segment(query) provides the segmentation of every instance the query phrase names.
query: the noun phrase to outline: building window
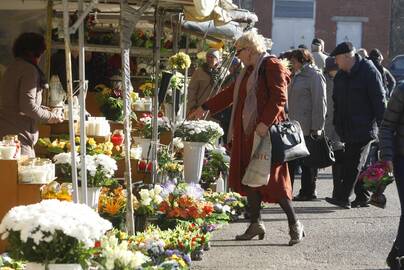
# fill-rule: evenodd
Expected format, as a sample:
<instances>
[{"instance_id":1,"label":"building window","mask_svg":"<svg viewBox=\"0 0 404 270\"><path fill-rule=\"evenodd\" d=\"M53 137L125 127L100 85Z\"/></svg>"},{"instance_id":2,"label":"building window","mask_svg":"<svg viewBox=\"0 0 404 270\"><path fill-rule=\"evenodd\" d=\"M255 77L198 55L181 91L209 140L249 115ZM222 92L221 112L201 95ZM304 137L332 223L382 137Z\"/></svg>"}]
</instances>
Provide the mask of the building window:
<instances>
[{"instance_id":1,"label":"building window","mask_svg":"<svg viewBox=\"0 0 404 270\"><path fill-rule=\"evenodd\" d=\"M251 0L233 0L233 3L239 7L239 8L244 9L251 11L253 11L253 1Z\"/></svg>"},{"instance_id":2,"label":"building window","mask_svg":"<svg viewBox=\"0 0 404 270\"><path fill-rule=\"evenodd\" d=\"M279 0L275 0L275 2L274 17L281 18L304 18L313 19L314 17L314 0Z\"/></svg>"}]
</instances>

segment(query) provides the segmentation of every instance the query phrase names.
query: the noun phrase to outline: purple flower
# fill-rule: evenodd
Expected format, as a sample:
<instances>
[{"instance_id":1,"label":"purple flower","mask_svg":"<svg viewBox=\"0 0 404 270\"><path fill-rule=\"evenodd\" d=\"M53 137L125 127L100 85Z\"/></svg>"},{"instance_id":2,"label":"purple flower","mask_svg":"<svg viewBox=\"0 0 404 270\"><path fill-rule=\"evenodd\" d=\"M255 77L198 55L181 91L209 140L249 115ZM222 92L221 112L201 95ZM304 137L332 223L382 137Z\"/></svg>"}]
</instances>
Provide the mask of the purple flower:
<instances>
[{"instance_id":1,"label":"purple flower","mask_svg":"<svg viewBox=\"0 0 404 270\"><path fill-rule=\"evenodd\" d=\"M202 198L204 193L204 191L200 185L199 184L191 183L187 185L185 192L186 195L193 198L198 200Z\"/></svg>"},{"instance_id":2,"label":"purple flower","mask_svg":"<svg viewBox=\"0 0 404 270\"><path fill-rule=\"evenodd\" d=\"M174 192L176 185L172 181L168 181L162 185L163 190L162 191L160 195L164 198L168 197L168 195Z\"/></svg>"}]
</instances>

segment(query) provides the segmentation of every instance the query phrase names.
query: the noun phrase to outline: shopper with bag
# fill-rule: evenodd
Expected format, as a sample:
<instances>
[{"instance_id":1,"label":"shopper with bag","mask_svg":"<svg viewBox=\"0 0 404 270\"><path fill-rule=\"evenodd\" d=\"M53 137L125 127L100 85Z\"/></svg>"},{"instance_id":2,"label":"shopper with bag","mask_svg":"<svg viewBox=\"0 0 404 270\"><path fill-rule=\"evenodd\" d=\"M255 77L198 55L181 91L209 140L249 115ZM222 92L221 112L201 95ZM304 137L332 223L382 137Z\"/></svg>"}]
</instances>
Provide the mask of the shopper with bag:
<instances>
[{"instance_id":1,"label":"shopper with bag","mask_svg":"<svg viewBox=\"0 0 404 270\"><path fill-rule=\"evenodd\" d=\"M393 91L386 110L379 132L379 138L380 154L381 160L386 161L388 164L389 170L394 173L401 207L401 214L398 231L395 242L391 250L387 259L387 263L390 267L390 269L404 269L404 123L404 84L401 84Z\"/></svg>"},{"instance_id":2,"label":"shopper with bag","mask_svg":"<svg viewBox=\"0 0 404 270\"><path fill-rule=\"evenodd\" d=\"M289 244L293 245L300 242L304 235L303 226L298 220L291 203L292 195L291 184L286 163L272 163L267 178L266 184L257 187L242 185L242 179L250 163L255 133L262 138L268 137L269 127L285 119L284 107L287 100L287 90L290 74L287 68L276 58L265 53L266 49L263 37L255 32L249 31L241 36L236 42L237 56L245 66L234 84L225 89L191 113L189 117L195 119L202 118L208 111L214 114L233 104L232 114L228 137L232 143L229 179L229 187L234 191L247 195L250 214L250 224L245 233L236 236L236 240L250 240L256 236L263 240L265 233L264 223L260 219L260 212L261 202L279 203L287 215L290 231L290 239Z\"/></svg>"},{"instance_id":3,"label":"shopper with bag","mask_svg":"<svg viewBox=\"0 0 404 270\"><path fill-rule=\"evenodd\" d=\"M312 54L306 49L298 49L291 52L291 62L294 72L294 76L289 88L289 100L288 104L289 114L289 118L293 120L297 120L301 125L306 143L309 147L308 141L313 142L312 138L316 138L321 135L324 128L327 107L326 94L326 82L321 70L315 66ZM318 172L318 168L304 163L304 158L289 162L290 172L293 186L294 174L295 169L299 164L302 168L301 179L301 188L298 194L294 199L296 201L309 201L317 199L316 190L316 181ZM314 154L308 147L311 156Z\"/></svg>"}]
</instances>

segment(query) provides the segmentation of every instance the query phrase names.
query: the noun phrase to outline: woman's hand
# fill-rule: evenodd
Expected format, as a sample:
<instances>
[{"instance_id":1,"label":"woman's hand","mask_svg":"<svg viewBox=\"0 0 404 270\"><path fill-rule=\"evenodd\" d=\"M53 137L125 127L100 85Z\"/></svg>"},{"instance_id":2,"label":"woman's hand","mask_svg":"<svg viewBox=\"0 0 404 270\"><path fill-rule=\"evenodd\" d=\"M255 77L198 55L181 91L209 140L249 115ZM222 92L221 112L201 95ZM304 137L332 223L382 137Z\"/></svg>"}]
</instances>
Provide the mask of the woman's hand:
<instances>
[{"instance_id":1,"label":"woman's hand","mask_svg":"<svg viewBox=\"0 0 404 270\"><path fill-rule=\"evenodd\" d=\"M205 111L202 107L198 107L198 108L194 110L189 113L187 118L190 120L199 119L204 118L207 112L208 111Z\"/></svg>"},{"instance_id":2,"label":"woman's hand","mask_svg":"<svg viewBox=\"0 0 404 270\"><path fill-rule=\"evenodd\" d=\"M261 137L267 136L268 132L269 127L263 123L261 122L257 125L256 129L256 133Z\"/></svg>"}]
</instances>

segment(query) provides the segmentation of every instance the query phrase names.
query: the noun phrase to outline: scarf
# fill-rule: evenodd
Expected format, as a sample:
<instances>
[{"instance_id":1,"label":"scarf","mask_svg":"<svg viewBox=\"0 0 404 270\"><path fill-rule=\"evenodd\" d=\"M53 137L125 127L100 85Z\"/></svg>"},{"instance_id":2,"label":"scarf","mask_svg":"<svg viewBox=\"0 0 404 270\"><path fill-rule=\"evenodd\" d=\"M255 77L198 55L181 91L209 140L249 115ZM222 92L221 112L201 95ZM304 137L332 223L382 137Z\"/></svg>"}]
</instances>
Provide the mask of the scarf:
<instances>
[{"instance_id":1,"label":"scarf","mask_svg":"<svg viewBox=\"0 0 404 270\"><path fill-rule=\"evenodd\" d=\"M256 95L258 79L259 71L261 65L264 60L268 55L266 53L262 53L254 66L254 69L250 75L247 81L246 86L246 98L244 102L244 106L242 114L242 119L243 129L246 134L251 134L256 123L257 115L257 97ZM233 99L233 104L230 123L228 135L227 140L229 143L232 139L233 133L233 129L235 113L238 103L238 99L241 82L242 82L246 73L247 69L245 66L241 71L236 80L234 88Z\"/></svg>"}]
</instances>

